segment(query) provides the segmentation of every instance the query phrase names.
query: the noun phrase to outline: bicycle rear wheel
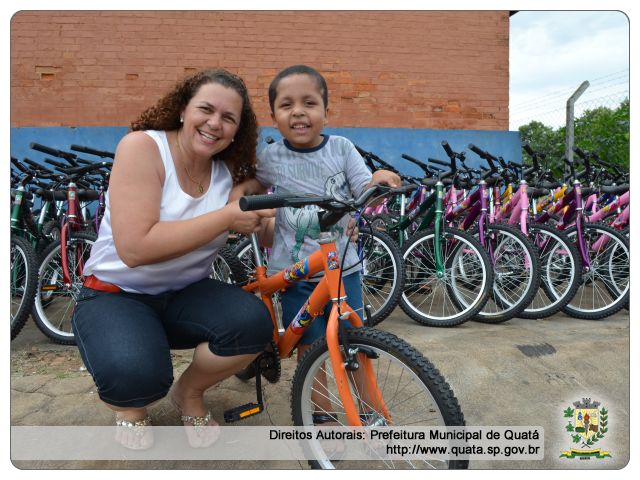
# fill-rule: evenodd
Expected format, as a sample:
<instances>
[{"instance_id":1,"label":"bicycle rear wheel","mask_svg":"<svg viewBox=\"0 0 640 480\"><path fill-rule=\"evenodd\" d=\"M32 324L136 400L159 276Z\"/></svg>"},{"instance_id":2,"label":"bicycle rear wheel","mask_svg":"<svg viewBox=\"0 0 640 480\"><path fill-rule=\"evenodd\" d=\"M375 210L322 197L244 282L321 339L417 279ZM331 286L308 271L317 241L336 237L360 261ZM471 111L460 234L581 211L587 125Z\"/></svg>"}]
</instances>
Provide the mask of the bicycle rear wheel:
<instances>
[{"instance_id":1,"label":"bicycle rear wheel","mask_svg":"<svg viewBox=\"0 0 640 480\"><path fill-rule=\"evenodd\" d=\"M76 298L84 280L82 269L89 257L91 248L96 239L96 235L89 232L77 232L70 234L66 244L71 280L71 285L64 285L62 266L61 247L61 241L53 242L42 254L43 261L40 266L37 288L32 314L36 324L41 331L54 342L69 345L75 345L75 339L71 324Z\"/></svg>"},{"instance_id":2,"label":"bicycle rear wheel","mask_svg":"<svg viewBox=\"0 0 640 480\"><path fill-rule=\"evenodd\" d=\"M372 405L370 392L364 382L357 378L359 369L347 372L353 397L364 425L375 426L464 426L464 417L453 391L438 370L419 352L401 339L390 333L365 327L347 330L348 340L351 349L366 353L374 371L378 387L391 418L392 424ZM330 364L327 340L323 337L312 344L299 363L293 378L291 402L293 423L297 426L312 426L314 414L328 415L338 427L348 425ZM373 462L367 461L366 468L412 469L417 468L467 468L468 461L427 460L423 461L398 461L381 460ZM313 468L332 469L360 469L364 467L362 461L347 461L336 458L335 453L325 451L321 442L311 442L311 448L317 459L309 462ZM326 382L317 380L326 375Z\"/></svg>"},{"instance_id":3,"label":"bicycle rear wheel","mask_svg":"<svg viewBox=\"0 0 640 480\"><path fill-rule=\"evenodd\" d=\"M402 293L404 282L404 271L401 253L397 244L389 235L378 231L362 230L359 234L358 246L359 254L362 260L361 274L362 282L362 297L364 305L371 305L371 324L376 325L383 321L396 307ZM364 319L363 313L357 313Z\"/></svg>"},{"instance_id":4,"label":"bicycle rear wheel","mask_svg":"<svg viewBox=\"0 0 640 480\"><path fill-rule=\"evenodd\" d=\"M579 252L575 246L564 233L546 225L534 225L529 225L529 237L538 249L540 257L540 269L541 283L537 293L527 308L518 315L522 318L535 319L550 317L562 309L573 297L580 283L581 269L581 262Z\"/></svg>"},{"instance_id":5,"label":"bicycle rear wheel","mask_svg":"<svg viewBox=\"0 0 640 480\"><path fill-rule=\"evenodd\" d=\"M492 224L487 227L485 234L485 241L492 263L494 274L494 280L492 294L489 300L482 310L473 320L480 322L496 324L504 322L520 314L532 301L538 290L540 281L539 256L536 248L528 238L521 232L512 227L506 225Z\"/></svg>"},{"instance_id":6,"label":"bicycle rear wheel","mask_svg":"<svg viewBox=\"0 0 640 480\"><path fill-rule=\"evenodd\" d=\"M15 338L24 326L29 316L32 307L37 286L37 256L30 243L23 238L11 235L10 256L10 284L11 300L10 307L11 341Z\"/></svg>"},{"instance_id":7,"label":"bicycle rear wheel","mask_svg":"<svg viewBox=\"0 0 640 480\"><path fill-rule=\"evenodd\" d=\"M209 278L240 286L245 285L248 281L247 273L244 267L238 258L236 257L232 248L225 246L220 249L212 263L212 270Z\"/></svg>"}]
</instances>

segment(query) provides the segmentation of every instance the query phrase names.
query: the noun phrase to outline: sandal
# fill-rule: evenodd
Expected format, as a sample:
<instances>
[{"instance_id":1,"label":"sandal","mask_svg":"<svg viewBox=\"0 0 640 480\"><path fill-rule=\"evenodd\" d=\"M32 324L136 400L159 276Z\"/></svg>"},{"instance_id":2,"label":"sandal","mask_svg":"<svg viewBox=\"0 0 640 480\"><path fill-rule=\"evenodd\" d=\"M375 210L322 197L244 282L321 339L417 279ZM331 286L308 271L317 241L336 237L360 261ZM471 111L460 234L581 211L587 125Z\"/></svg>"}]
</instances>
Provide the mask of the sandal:
<instances>
[{"instance_id":1,"label":"sandal","mask_svg":"<svg viewBox=\"0 0 640 480\"><path fill-rule=\"evenodd\" d=\"M209 409L204 416L198 416L184 415L181 408L173 397L171 390L168 395L168 399L173 406L180 414L180 418L184 425L188 440L190 445L195 448L203 448L212 445L218 438L220 434L220 428L213 418Z\"/></svg>"},{"instance_id":2,"label":"sandal","mask_svg":"<svg viewBox=\"0 0 640 480\"><path fill-rule=\"evenodd\" d=\"M131 421L116 418L116 432L115 437L116 441L126 448L133 450L144 450L153 446L154 440L151 417L147 414L143 420Z\"/></svg>"}]
</instances>

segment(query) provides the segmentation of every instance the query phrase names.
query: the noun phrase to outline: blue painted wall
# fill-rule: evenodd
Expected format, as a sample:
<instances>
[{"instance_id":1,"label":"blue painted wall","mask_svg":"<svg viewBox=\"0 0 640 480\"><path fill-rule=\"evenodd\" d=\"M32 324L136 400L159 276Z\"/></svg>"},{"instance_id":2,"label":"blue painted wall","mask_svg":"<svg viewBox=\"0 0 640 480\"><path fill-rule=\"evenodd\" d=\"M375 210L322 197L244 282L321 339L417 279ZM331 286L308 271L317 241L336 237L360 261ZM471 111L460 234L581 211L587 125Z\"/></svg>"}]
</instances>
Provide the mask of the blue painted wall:
<instances>
[{"instance_id":1,"label":"blue painted wall","mask_svg":"<svg viewBox=\"0 0 640 480\"><path fill-rule=\"evenodd\" d=\"M441 146L441 140L447 140L454 151L466 151L469 165L477 165L481 160L472 152L468 151L467 144L473 143L497 156L520 163L522 158L519 132L501 131L445 130L366 128L326 128L325 133L344 136L365 150L371 151L406 174L419 176L423 173L418 167L400 157L403 152L424 161L429 157L448 160ZM127 132L127 127L29 127L29 128L11 128L11 155L20 159L26 156L36 161L42 160L47 156L29 148L29 143L36 142L50 147L68 151L71 144L78 144L102 150L114 151L118 142ZM270 136L277 140L281 137L277 130L271 127L264 127L261 131L261 138ZM78 156L93 160L98 159L89 155L82 154ZM265 146L262 140L258 148Z\"/></svg>"}]
</instances>

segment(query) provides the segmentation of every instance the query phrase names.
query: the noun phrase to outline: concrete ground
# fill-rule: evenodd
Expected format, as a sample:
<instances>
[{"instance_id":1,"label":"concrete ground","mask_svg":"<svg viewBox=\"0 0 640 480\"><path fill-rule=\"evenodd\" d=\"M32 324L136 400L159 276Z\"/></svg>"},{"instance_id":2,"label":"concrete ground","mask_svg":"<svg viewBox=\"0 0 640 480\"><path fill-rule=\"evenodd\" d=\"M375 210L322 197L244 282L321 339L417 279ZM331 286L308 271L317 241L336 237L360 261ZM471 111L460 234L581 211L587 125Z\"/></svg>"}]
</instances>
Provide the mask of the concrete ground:
<instances>
[{"instance_id":1,"label":"concrete ground","mask_svg":"<svg viewBox=\"0 0 640 480\"><path fill-rule=\"evenodd\" d=\"M471 461L470 469L616 469L624 467L629 459L630 422L629 418L630 400L629 313L625 310L614 316L600 321L583 321L560 315L544 320L513 319L503 324L493 325L470 322L454 328L442 329L421 326L413 321L398 308L379 327L405 339L432 361L449 382L459 401L468 425L480 426L541 425L545 432L545 457L539 461ZM30 321L11 345L11 426L113 425L113 414L98 399L92 379L83 366L76 348L52 344ZM560 458L560 453L572 446L562 411L584 397L598 401L609 410L609 431L597 446L612 453L610 458L584 460ZM87 469L307 469L307 462L169 461L14 461L17 468ZM246 420L244 425L291 425L289 395L295 360L287 359L282 362L282 379L277 383L264 386L265 412ZM245 383L233 377L207 393L207 401L215 418L221 421L225 409L255 400L255 388L253 382ZM178 415L165 398L150 410L156 426L179 425ZM191 351L176 351L173 358L176 375L184 369L190 360Z\"/></svg>"}]
</instances>

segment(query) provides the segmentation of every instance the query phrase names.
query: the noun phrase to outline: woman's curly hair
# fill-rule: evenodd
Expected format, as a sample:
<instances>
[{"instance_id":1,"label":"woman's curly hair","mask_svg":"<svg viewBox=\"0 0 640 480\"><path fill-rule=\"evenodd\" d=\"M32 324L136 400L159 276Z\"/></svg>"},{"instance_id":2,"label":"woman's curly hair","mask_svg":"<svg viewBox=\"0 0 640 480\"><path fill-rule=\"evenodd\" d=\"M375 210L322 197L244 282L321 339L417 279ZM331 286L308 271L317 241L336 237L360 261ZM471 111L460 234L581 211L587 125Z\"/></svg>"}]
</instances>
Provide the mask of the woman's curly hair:
<instances>
[{"instance_id":1,"label":"woman's curly hair","mask_svg":"<svg viewBox=\"0 0 640 480\"><path fill-rule=\"evenodd\" d=\"M199 72L181 81L167 94L154 105L143 112L131 125L132 131L143 130L162 130L167 131L180 129L181 125L179 118L181 113L202 85L215 83L234 90L242 97L243 104L239 126L234 142L224 150L217 154L215 158L227 161L232 167L232 177L235 184L254 177L256 172L256 151L258 136L258 125L256 116L253 110L246 85L241 78L223 69L207 69Z\"/></svg>"}]
</instances>

